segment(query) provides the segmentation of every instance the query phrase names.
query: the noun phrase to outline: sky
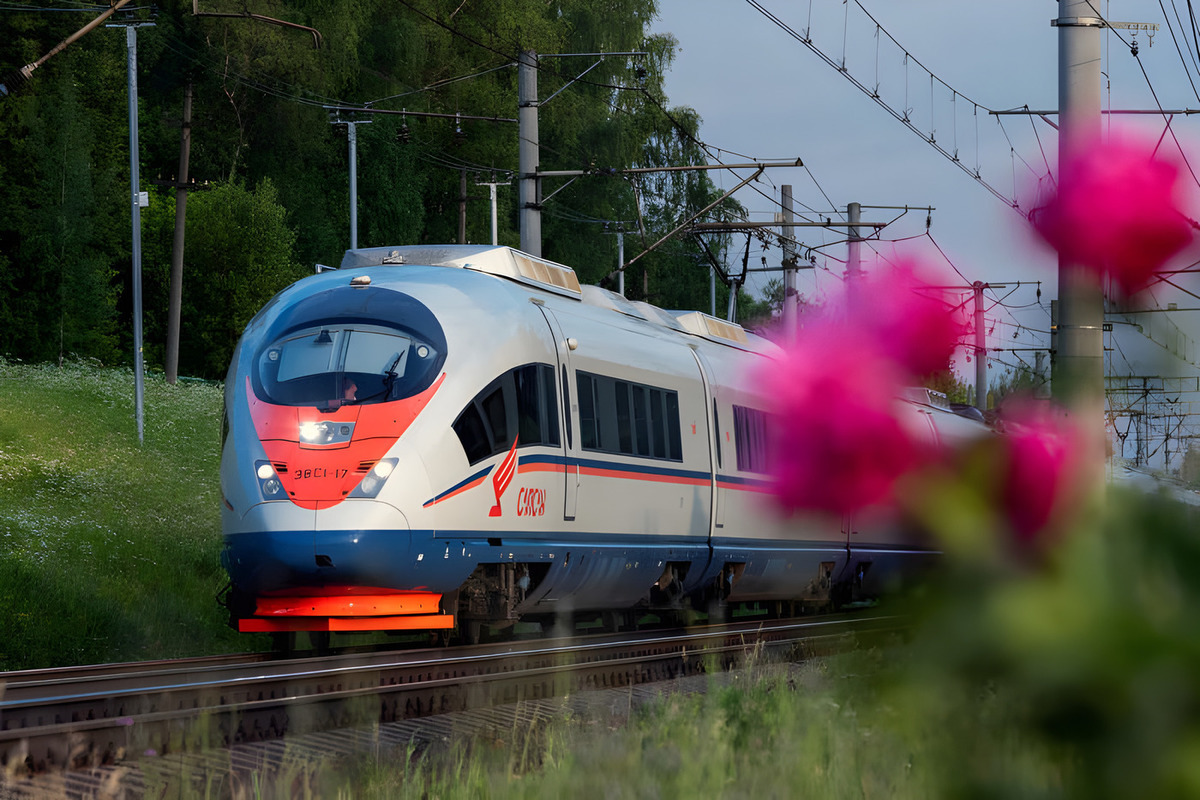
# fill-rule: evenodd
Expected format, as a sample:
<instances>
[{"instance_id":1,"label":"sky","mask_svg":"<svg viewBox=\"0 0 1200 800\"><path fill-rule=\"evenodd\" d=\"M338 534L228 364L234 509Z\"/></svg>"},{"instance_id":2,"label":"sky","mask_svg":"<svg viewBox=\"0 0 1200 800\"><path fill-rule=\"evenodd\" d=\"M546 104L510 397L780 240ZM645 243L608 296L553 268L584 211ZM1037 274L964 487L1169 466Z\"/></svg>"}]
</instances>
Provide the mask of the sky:
<instances>
[{"instance_id":1,"label":"sky","mask_svg":"<svg viewBox=\"0 0 1200 800\"><path fill-rule=\"evenodd\" d=\"M694 108L702 118L700 137L722 163L802 158L805 169L769 169L760 181L735 194L755 222L774 220L781 184L792 184L797 211L838 219L850 202L861 203L863 221L891 222L863 254L865 270L904 257L932 266L948 286L980 281L999 287L986 292L990 375L1034 361L1034 350L1049 347L1050 302L1057 294L1057 257L1032 238L1025 220L1057 160L1056 117L990 114L1005 109L1055 110L1058 103L1058 4L1053 0L1004 0L988 3L951 0L661 0L654 30L677 38L679 54L664 84L671 104ZM1109 397L1110 429L1121 455L1164 466L1163 450L1179 453L1181 439L1200 438L1199 311L1133 315L1105 335L1107 375L1181 375L1195 380L1195 390ZM1106 30L1102 55L1102 102L1105 109L1200 109L1200 50L1182 0L1095 0L1106 20L1159 24L1159 31ZM814 300L838 289L847 253L841 229L798 229L797 238L816 255L816 269L801 271L800 292ZM1192 275L1177 275L1180 290L1161 286L1141 298L1149 308L1200 308L1200 282ZM1200 174L1200 115L1175 117L1164 149L1184 152ZM1158 139L1166 128L1162 115L1109 115L1108 124ZM750 265L778 266L782 252L752 245ZM1192 217L1200 219L1200 183L1187 174L1184 187ZM852 83L849 75L917 128L912 131ZM732 189L744 172L713 174L719 186ZM929 137L987 183L986 187L929 143ZM955 363L960 375L972 381L974 368L961 352ZM1168 266L1183 268L1200 259L1200 248ZM1125 402L1146 412L1144 419L1119 410ZM909 213L869 206L931 207ZM1151 420L1136 444L1143 419ZM796 38L810 38L815 52Z\"/></svg>"},{"instance_id":2,"label":"sky","mask_svg":"<svg viewBox=\"0 0 1200 800\"><path fill-rule=\"evenodd\" d=\"M1058 294L1055 256L1031 238L1024 217L1057 157L1057 129L1040 117L988 114L989 109L1057 109L1058 65L1057 3L1052 0L1006 0L989 4L956 0L756 0L846 71L830 65L746 0L661 0L655 31L672 33L680 46L665 85L671 104L693 107L703 119L699 136L726 162L801 158L807 169L770 169L757 184L736 194L757 222L773 220L781 184L792 184L796 205L836 219L850 201L862 204L863 221L892 222L870 248L890 260L907 255L940 268L947 285L979 281L1010 286L989 292L990 345L1047 346L1050 299ZM1103 0L1105 18L1161 24L1151 44L1145 31L1137 34L1141 64L1112 32L1105 35L1103 100L1106 108L1156 108L1154 92L1164 108L1200 108L1156 0ZM802 272L800 292L815 297L836 289L847 255L841 230L800 229L797 236L808 247L818 247L818 269ZM882 100L910 119L920 137L847 79L847 74L878 93ZM1124 117L1116 123L1137 125L1156 137L1163 132L1162 117ZM1196 118L1177 117L1175 125L1186 150L1198 132ZM1001 199L922 138L929 136L992 186ZM751 264L778 265L781 251L773 246L765 253L752 249ZM934 211L901 211L867 206L934 207ZM718 184L730 189L739 179L722 172ZM1130 30L1117 31L1125 42L1134 41ZM1016 363L1016 353L999 361Z\"/></svg>"}]
</instances>

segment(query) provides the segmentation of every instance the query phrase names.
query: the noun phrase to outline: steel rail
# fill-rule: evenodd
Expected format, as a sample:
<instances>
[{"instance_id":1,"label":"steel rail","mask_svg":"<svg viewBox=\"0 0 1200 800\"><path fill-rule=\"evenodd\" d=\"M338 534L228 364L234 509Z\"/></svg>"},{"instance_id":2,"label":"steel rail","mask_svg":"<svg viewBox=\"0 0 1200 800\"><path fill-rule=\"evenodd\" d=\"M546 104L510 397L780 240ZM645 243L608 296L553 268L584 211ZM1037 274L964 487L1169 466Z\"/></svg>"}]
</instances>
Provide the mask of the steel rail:
<instances>
[{"instance_id":1,"label":"steel rail","mask_svg":"<svg viewBox=\"0 0 1200 800\"><path fill-rule=\"evenodd\" d=\"M242 655L237 663L167 662L148 671L102 671L95 675L74 674L57 681L44 672L0 674L0 763L10 775L115 763L148 752L161 754L402 719L598 688L631 685L731 667L752 647L788 647L802 642L811 648L832 647L848 638L893 632L903 625L898 618L877 614L780 621L747 622L666 633L614 634L525 642L510 642L444 651L423 650L246 663Z\"/></svg>"}]
</instances>

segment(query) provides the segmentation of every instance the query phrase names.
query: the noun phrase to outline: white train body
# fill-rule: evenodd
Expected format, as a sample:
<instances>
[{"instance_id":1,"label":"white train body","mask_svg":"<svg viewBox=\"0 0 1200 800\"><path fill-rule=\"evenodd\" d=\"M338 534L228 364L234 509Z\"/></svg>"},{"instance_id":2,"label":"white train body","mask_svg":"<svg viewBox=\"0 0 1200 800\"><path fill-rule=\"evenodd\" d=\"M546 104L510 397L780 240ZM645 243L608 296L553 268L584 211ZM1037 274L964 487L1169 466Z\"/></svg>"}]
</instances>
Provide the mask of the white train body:
<instances>
[{"instance_id":1,"label":"white train body","mask_svg":"<svg viewBox=\"0 0 1200 800\"><path fill-rule=\"evenodd\" d=\"M766 500L764 400L750 375L776 349L770 342L698 312L671 313L578 283L572 270L502 247L448 246L348 250L341 269L306 278L279 294L249 325L233 359L226 386L227 433L222 458L224 561L234 586L230 606L239 627L248 631L438 629L466 620L492 624L571 611L676 606L686 598L827 602L839 587L868 592L930 558L930 550L881 517L876 523L780 516ZM898 402L898 409L932 438L977 436L981 427L929 402ZM341 396L353 382L357 397Z\"/></svg>"}]
</instances>

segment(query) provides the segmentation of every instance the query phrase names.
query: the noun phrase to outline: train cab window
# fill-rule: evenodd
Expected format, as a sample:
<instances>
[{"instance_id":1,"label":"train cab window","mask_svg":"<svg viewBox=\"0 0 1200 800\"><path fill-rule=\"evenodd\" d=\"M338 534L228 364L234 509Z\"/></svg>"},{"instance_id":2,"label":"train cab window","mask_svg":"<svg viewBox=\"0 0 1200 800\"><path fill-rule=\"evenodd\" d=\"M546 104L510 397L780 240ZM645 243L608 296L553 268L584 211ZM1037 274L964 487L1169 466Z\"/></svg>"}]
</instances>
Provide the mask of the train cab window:
<instances>
[{"instance_id":1,"label":"train cab window","mask_svg":"<svg viewBox=\"0 0 1200 800\"><path fill-rule=\"evenodd\" d=\"M519 442L518 447L533 446L559 446L561 441L554 370L550 365L530 364L509 371L493 381L479 393L461 413L452 426L471 464L512 448L514 438Z\"/></svg>"},{"instance_id":2,"label":"train cab window","mask_svg":"<svg viewBox=\"0 0 1200 800\"><path fill-rule=\"evenodd\" d=\"M679 417L678 394L673 391L577 371L577 389L579 394L581 441L582 449L679 461L683 460Z\"/></svg>"},{"instance_id":3,"label":"train cab window","mask_svg":"<svg viewBox=\"0 0 1200 800\"><path fill-rule=\"evenodd\" d=\"M268 402L284 405L335 408L349 404L373 404L410 397L429 386L441 360L431 344L380 326L321 326L293 333L268 345L257 358L254 386Z\"/></svg>"},{"instance_id":4,"label":"train cab window","mask_svg":"<svg viewBox=\"0 0 1200 800\"><path fill-rule=\"evenodd\" d=\"M767 473L766 457L767 449L766 413L761 410L734 405L734 429L738 471Z\"/></svg>"}]
</instances>

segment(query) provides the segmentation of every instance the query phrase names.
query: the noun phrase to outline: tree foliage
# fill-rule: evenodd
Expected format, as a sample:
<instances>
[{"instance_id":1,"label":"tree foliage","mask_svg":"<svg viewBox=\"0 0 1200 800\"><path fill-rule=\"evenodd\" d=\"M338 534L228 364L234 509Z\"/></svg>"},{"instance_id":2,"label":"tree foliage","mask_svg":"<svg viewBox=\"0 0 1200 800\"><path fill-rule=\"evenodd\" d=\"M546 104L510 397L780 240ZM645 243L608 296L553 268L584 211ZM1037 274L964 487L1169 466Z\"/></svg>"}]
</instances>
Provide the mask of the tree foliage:
<instances>
[{"instance_id":1,"label":"tree foliage","mask_svg":"<svg viewBox=\"0 0 1200 800\"><path fill-rule=\"evenodd\" d=\"M510 181L517 170L518 129L512 121L517 115L517 57L524 50L537 54L541 170L584 170L578 179L543 178L543 255L574 267L583 281L616 288L617 230L624 230L626 262L720 197L706 172L622 174L628 168L705 164L696 112L671 106L662 87L678 43L669 35L650 33L656 0L495 0L486 4L437 0L281 0L261 5L235 0L166 0L157 7L152 26L137 28L140 189L153 197L142 217L145 353L149 367L162 364L165 348L169 269L184 92L193 87L184 295L180 372L218 378L242 324L275 291L316 263L337 264L350 239L348 120L356 123L358 244L368 246L456 241L464 210L467 242L491 241L487 181ZM121 28L99 27L51 58L0 104L0 323L0 353L25 359L52 360L71 355L132 364L132 288L126 35ZM709 308L709 262L699 242L676 236L638 259L626 272L626 293L671 308ZM51 14L18 9L0 14L0 75L11 75L86 23L95 11ZM520 243L516 184L498 189L498 239L503 245ZM705 222L737 218L742 209L728 200L704 216ZM707 247L735 261L736 242L715 236ZM762 312L747 298L739 298L740 318ZM721 285L717 305L722 314L729 291ZM368 114L366 108L413 114Z\"/></svg>"},{"instance_id":2,"label":"tree foliage","mask_svg":"<svg viewBox=\"0 0 1200 800\"><path fill-rule=\"evenodd\" d=\"M1046 378L1042 375L1038 375L1030 365L1023 363L1018 365L1006 367L1002 374L993 378L990 382L989 393L990 405L997 408L1002 405L1006 398L1015 397L1032 397L1040 391L1045 390Z\"/></svg>"}]
</instances>

